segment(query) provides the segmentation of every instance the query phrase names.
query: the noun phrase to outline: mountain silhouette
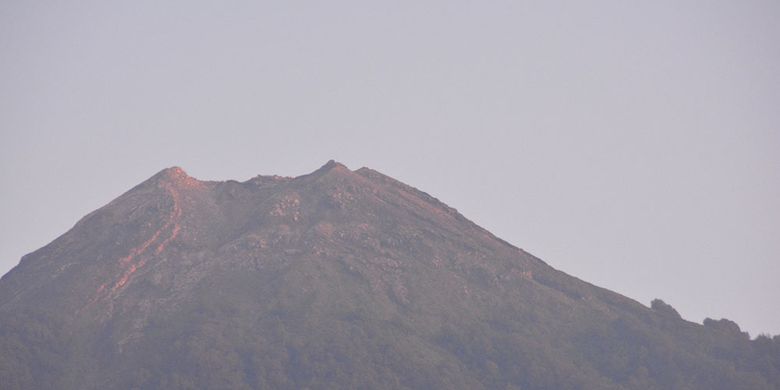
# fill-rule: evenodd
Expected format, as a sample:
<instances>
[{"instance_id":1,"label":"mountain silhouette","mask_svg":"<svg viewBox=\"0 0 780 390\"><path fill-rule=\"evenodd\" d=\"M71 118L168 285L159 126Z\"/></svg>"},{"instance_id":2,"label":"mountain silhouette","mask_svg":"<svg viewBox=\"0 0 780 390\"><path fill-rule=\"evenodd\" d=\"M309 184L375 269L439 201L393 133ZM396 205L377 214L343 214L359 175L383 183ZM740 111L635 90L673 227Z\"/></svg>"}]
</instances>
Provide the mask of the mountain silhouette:
<instances>
[{"instance_id":1,"label":"mountain silhouette","mask_svg":"<svg viewBox=\"0 0 780 390\"><path fill-rule=\"evenodd\" d=\"M649 307L556 270L534 256L502 240L428 194L366 167L353 171L332 160L318 170L300 177L258 176L244 182L195 180L178 167L165 169L84 218L53 242L26 256L0 280L0 389L11 389L477 389L780 389L780 338L762 336L752 340L732 321L707 319L702 325L683 320L674 308L658 299Z\"/></svg>"}]
</instances>

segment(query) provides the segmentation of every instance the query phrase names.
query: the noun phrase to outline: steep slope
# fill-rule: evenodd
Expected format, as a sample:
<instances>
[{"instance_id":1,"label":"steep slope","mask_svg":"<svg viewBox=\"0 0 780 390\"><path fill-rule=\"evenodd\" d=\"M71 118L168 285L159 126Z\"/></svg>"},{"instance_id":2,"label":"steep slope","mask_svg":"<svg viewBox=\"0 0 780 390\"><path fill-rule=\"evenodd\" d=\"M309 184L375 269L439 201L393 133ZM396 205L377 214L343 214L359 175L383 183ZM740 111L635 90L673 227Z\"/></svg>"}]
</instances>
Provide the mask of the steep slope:
<instances>
[{"instance_id":1,"label":"steep slope","mask_svg":"<svg viewBox=\"0 0 780 390\"><path fill-rule=\"evenodd\" d=\"M352 171L333 160L313 173L295 178L259 176L245 182L201 182L177 168L166 169L86 217L54 242L27 256L0 281L0 388L73 388L345 388L690 389L777 389L780 383L780 338L751 340L730 321L706 321L706 326L683 321L671 307L657 300L651 308L557 271L533 256L501 240L427 194L367 168Z\"/></svg>"}]
</instances>

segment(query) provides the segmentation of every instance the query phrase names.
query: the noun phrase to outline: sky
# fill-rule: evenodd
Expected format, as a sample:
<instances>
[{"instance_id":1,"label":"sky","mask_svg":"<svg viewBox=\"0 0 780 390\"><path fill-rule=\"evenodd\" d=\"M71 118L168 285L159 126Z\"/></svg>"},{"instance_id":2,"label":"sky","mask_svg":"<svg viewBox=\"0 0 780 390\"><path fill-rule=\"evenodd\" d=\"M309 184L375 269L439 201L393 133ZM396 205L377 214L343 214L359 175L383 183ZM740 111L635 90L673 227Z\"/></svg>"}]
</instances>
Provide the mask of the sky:
<instances>
[{"instance_id":1,"label":"sky","mask_svg":"<svg viewBox=\"0 0 780 390\"><path fill-rule=\"evenodd\" d=\"M381 2L363 1L22 1L0 1L0 275L13 268L22 256L52 241L84 216L165 167L180 166L200 180L245 180L258 174L302 175L334 158L353 169L368 166L432 194L490 231L576 277L645 303L661 297L689 320L731 318L752 334L780 334L780 123L780 3L776 1L446 1Z\"/></svg>"}]
</instances>

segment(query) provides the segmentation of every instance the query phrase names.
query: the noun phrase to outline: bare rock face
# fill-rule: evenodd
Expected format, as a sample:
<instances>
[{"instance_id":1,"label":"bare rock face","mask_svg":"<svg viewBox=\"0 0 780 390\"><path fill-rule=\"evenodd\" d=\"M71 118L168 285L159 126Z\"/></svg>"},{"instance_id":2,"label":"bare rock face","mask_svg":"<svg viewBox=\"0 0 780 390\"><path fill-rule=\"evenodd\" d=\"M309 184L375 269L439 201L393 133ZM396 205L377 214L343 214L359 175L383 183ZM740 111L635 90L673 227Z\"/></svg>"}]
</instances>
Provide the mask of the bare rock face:
<instances>
[{"instance_id":1,"label":"bare rock face","mask_svg":"<svg viewBox=\"0 0 780 390\"><path fill-rule=\"evenodd\" d=\"M77 223L72 229L48 245L28 255L0 281L0 386L4 389L352 388L541 389L777 389L780 385L780 340L763 337L760 345L746 337L733 337L730 322L710 323L707 327L682 320L674 309L659 300L650 309L630 299L571 277L489 233L430 195L368 168L352 171L333 160L311 174L298 177L258 176L247 181L206 182L194 179L179 168L165 169Z\"/></svg>"},{"instance_id":2,"label":"bare rock face","mask_svg":"<svg viewBox=\"0 0 780 390\"><path fill-rule=\"evenodd\" d=\"M660 299L654 299L651 303L651 309L660 315L673 319L680 319L681 317L677 310L670 305L666 303Z\"/></svg>"}]
</instances>

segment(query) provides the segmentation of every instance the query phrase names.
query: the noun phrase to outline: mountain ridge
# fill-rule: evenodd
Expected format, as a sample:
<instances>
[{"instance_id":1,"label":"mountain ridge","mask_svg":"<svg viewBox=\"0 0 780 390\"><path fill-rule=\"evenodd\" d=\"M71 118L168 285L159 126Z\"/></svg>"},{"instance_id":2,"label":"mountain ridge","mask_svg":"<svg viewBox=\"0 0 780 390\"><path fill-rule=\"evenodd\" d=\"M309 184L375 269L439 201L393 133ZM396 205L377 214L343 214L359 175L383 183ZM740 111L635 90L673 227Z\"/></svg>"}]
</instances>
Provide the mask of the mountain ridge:
<instances>
[{"instance_id":1,"label":"mountain ridge","mask_svg":"<svg viewBox=\"0 0 780 390\"><path fill-rule=\"evenodd\" d=\"M30 254L0 280L0 382L11 388L404 388L643 389L647 388L772 389L780 384L780 338L751 340L730 320L707 320L703 325L683 320L671 306L659 300L649 306L569 275L497 237L430 194L366 167L353 171L333 159L311 173L295 177L256 176L245 181L199 181L177 166L164 169L85 217L51 243Z\"/></svg>"}]
</instances>

